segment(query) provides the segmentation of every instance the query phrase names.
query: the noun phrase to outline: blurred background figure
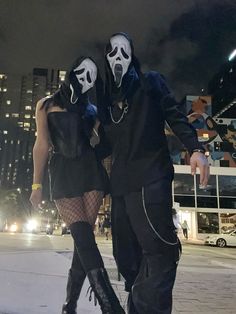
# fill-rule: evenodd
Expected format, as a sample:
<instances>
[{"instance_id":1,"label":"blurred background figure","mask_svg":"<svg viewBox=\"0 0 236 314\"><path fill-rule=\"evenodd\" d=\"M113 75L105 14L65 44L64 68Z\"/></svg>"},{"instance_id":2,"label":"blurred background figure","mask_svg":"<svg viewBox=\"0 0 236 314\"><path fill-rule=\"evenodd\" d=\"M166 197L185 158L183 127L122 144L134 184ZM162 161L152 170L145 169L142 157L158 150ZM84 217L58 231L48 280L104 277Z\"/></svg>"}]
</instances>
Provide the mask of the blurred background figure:
<instances>
[{"instance_id":1,"label":"blurred background figure","mask_svg":"<svg viewBox=\"0 0 236 314\"><path fill-rule=\"evenodd\" d=\"M182 226L181 226L179 214L177 212L175 208L172 208L173 222L176 229L176 233L178 233L178 231L182 229Z\"/></svg>"},{"instance_id":2,"label":"blurred background figure","mask_svg":"<svg viewBox=\"0 0 236 314\"><path fill-rule=\"evenodd\" d=\"M187 238L188 240L188 230L190 230L188 224L186 220L184 220L184 222L182 224L182 228L183 234L186 240Z\"/></svg>"},{"instance_id":3,"label":"blurred background figure","mask_svg":"<svg viewBox=\"0 0 236 314\"><path fill-rule=\"evenodd\" d=\"M109 240L109 236L111 227L111 223L109 215L105 215L105 217L103 223L104 232L106 237L106 240Z\"/></svg>"}]
</instances>

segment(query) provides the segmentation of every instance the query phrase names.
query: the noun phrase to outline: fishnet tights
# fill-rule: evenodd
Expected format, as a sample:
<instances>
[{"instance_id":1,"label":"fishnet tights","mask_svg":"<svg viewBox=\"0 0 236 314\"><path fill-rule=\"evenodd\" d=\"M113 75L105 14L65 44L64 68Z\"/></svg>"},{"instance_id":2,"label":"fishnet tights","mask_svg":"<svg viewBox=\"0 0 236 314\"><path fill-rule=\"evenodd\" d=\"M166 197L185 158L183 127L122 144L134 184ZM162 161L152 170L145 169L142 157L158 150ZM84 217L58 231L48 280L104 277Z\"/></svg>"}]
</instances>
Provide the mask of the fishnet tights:
<instances>
[{"instance_id":1,"label":"fishnet tights","mask_svg":"<svg viewBox=\"0 0 236 314\"><path fill-rule=\"evenodd\" d=\"M55 199L55 203L60 215L65 223L69 226L74 222L83 221L87 222L93 226L95 223L99 209L102 203L103 196L103 192L94 190L89 192L85 192L82 197L68 198L64 198L56 200Z\"/></svg>"}]
</instances>

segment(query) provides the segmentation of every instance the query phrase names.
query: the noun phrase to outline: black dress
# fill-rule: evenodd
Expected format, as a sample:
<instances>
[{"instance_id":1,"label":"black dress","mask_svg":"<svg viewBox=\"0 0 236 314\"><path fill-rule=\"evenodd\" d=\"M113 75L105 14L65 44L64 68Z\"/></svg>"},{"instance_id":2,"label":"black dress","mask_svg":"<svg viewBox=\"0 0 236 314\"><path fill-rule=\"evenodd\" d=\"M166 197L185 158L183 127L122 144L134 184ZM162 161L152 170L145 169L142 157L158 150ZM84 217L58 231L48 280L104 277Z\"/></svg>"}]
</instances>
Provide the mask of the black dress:
<instances>
[{"instance_id":1,"label":"black dress","mask_svg":"<svg viewBox=\"0 0 236 314\"><path fill-rule=\"evenodd\" d=\"M94 148L90 145L88 127L86 119L82 118L80 114L75 112L61 111L59 112L48 112L48 123L49 131L53 148L53 152L50 158L49 163L50 192L52 201L53 200L64 198L71 198L81 196L86 192L93 191L91 190L103 191L105 195L108 191L109 181L106 171L101 162L97 157L95 153Z\"/></svg>"}]
</instances>

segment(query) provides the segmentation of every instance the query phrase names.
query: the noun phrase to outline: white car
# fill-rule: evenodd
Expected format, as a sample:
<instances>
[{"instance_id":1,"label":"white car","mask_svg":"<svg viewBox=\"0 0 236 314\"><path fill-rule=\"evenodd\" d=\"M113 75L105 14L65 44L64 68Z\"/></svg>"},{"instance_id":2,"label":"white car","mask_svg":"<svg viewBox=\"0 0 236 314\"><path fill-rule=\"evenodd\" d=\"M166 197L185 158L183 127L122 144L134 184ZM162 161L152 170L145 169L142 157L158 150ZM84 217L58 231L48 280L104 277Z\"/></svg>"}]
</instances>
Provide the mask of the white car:
<instances>
[{"instance_id":1,"label":"white car","mask_svg":"<svg viewBox=\"0 0 236 314\"><path fill-rule=\"evenodd\" d=\"M210 245L215 245L219 247L232 246L236 246L236 230L231 230L229 231L225 231L227 232L216 235L211 235L206 238L205 243L205 244Z\"/></svg>"}]
</instances>

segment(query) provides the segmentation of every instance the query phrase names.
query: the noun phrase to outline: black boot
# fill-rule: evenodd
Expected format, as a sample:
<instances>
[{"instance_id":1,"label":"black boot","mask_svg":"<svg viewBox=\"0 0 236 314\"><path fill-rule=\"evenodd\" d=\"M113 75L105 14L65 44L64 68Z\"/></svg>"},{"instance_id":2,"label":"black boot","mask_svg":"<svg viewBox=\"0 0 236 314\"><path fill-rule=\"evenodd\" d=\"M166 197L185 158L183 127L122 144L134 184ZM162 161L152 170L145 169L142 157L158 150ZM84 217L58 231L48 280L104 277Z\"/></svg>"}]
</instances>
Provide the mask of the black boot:
<instances>
[{"instance_id":1,"label":"black boot","mask_svg":"<svg viewBox=\"0 0 236 314\"><path fill-rule=\"evenodd\" d=\"M62 314L76 314L77 302L83 285L86 275L84 271L78 271L70 268L69 272L67 286L66 291L67 289L67 295L65 303L63 305L62 310Z\"/></svg>"},{"instance_id":2,"label":"black boot","mask_svg":"<svg viewBox=\"0 0 236 314\"><path fill-rule=\"evenodd\" d=\"M101 307L103 314L126 314L120 305L120 304L118 299L115 294L111 285L107 274L104 268L104 264L100 253L97 247L93 230L90 224L86 222L75 222L70 227L71 233L75 243L78 253L81 262L86 272L92 288L99 303Z\"/></svg>"},{"instance_id":3,"label":"black boot","mask_svg":"<svg viewBox=\"0 0 236 314\"><path fill-rule=\"evenodd\" d=\"M87 275L90 282L92 288L101 308L103 314L125 314L125 312L121 306L117 297L112 287L106 271L103 267L98 269L94 269L88 272Z\"/></svg>"},{"instance_id":4,"label":"black boot","mask_svg":"<svg viewBox=\"0 0 236 314\"><path fill-rule=\"evenodd\" d=\"M74 245L74 251L72 263L71 268L69 271L67 285L66 292L67 294L65 303L63 305L62 310L62 314L76 314L77 303L83 284L86 277L86 274L80 261L76 247Z\"/></svg>"}]
</instances>

